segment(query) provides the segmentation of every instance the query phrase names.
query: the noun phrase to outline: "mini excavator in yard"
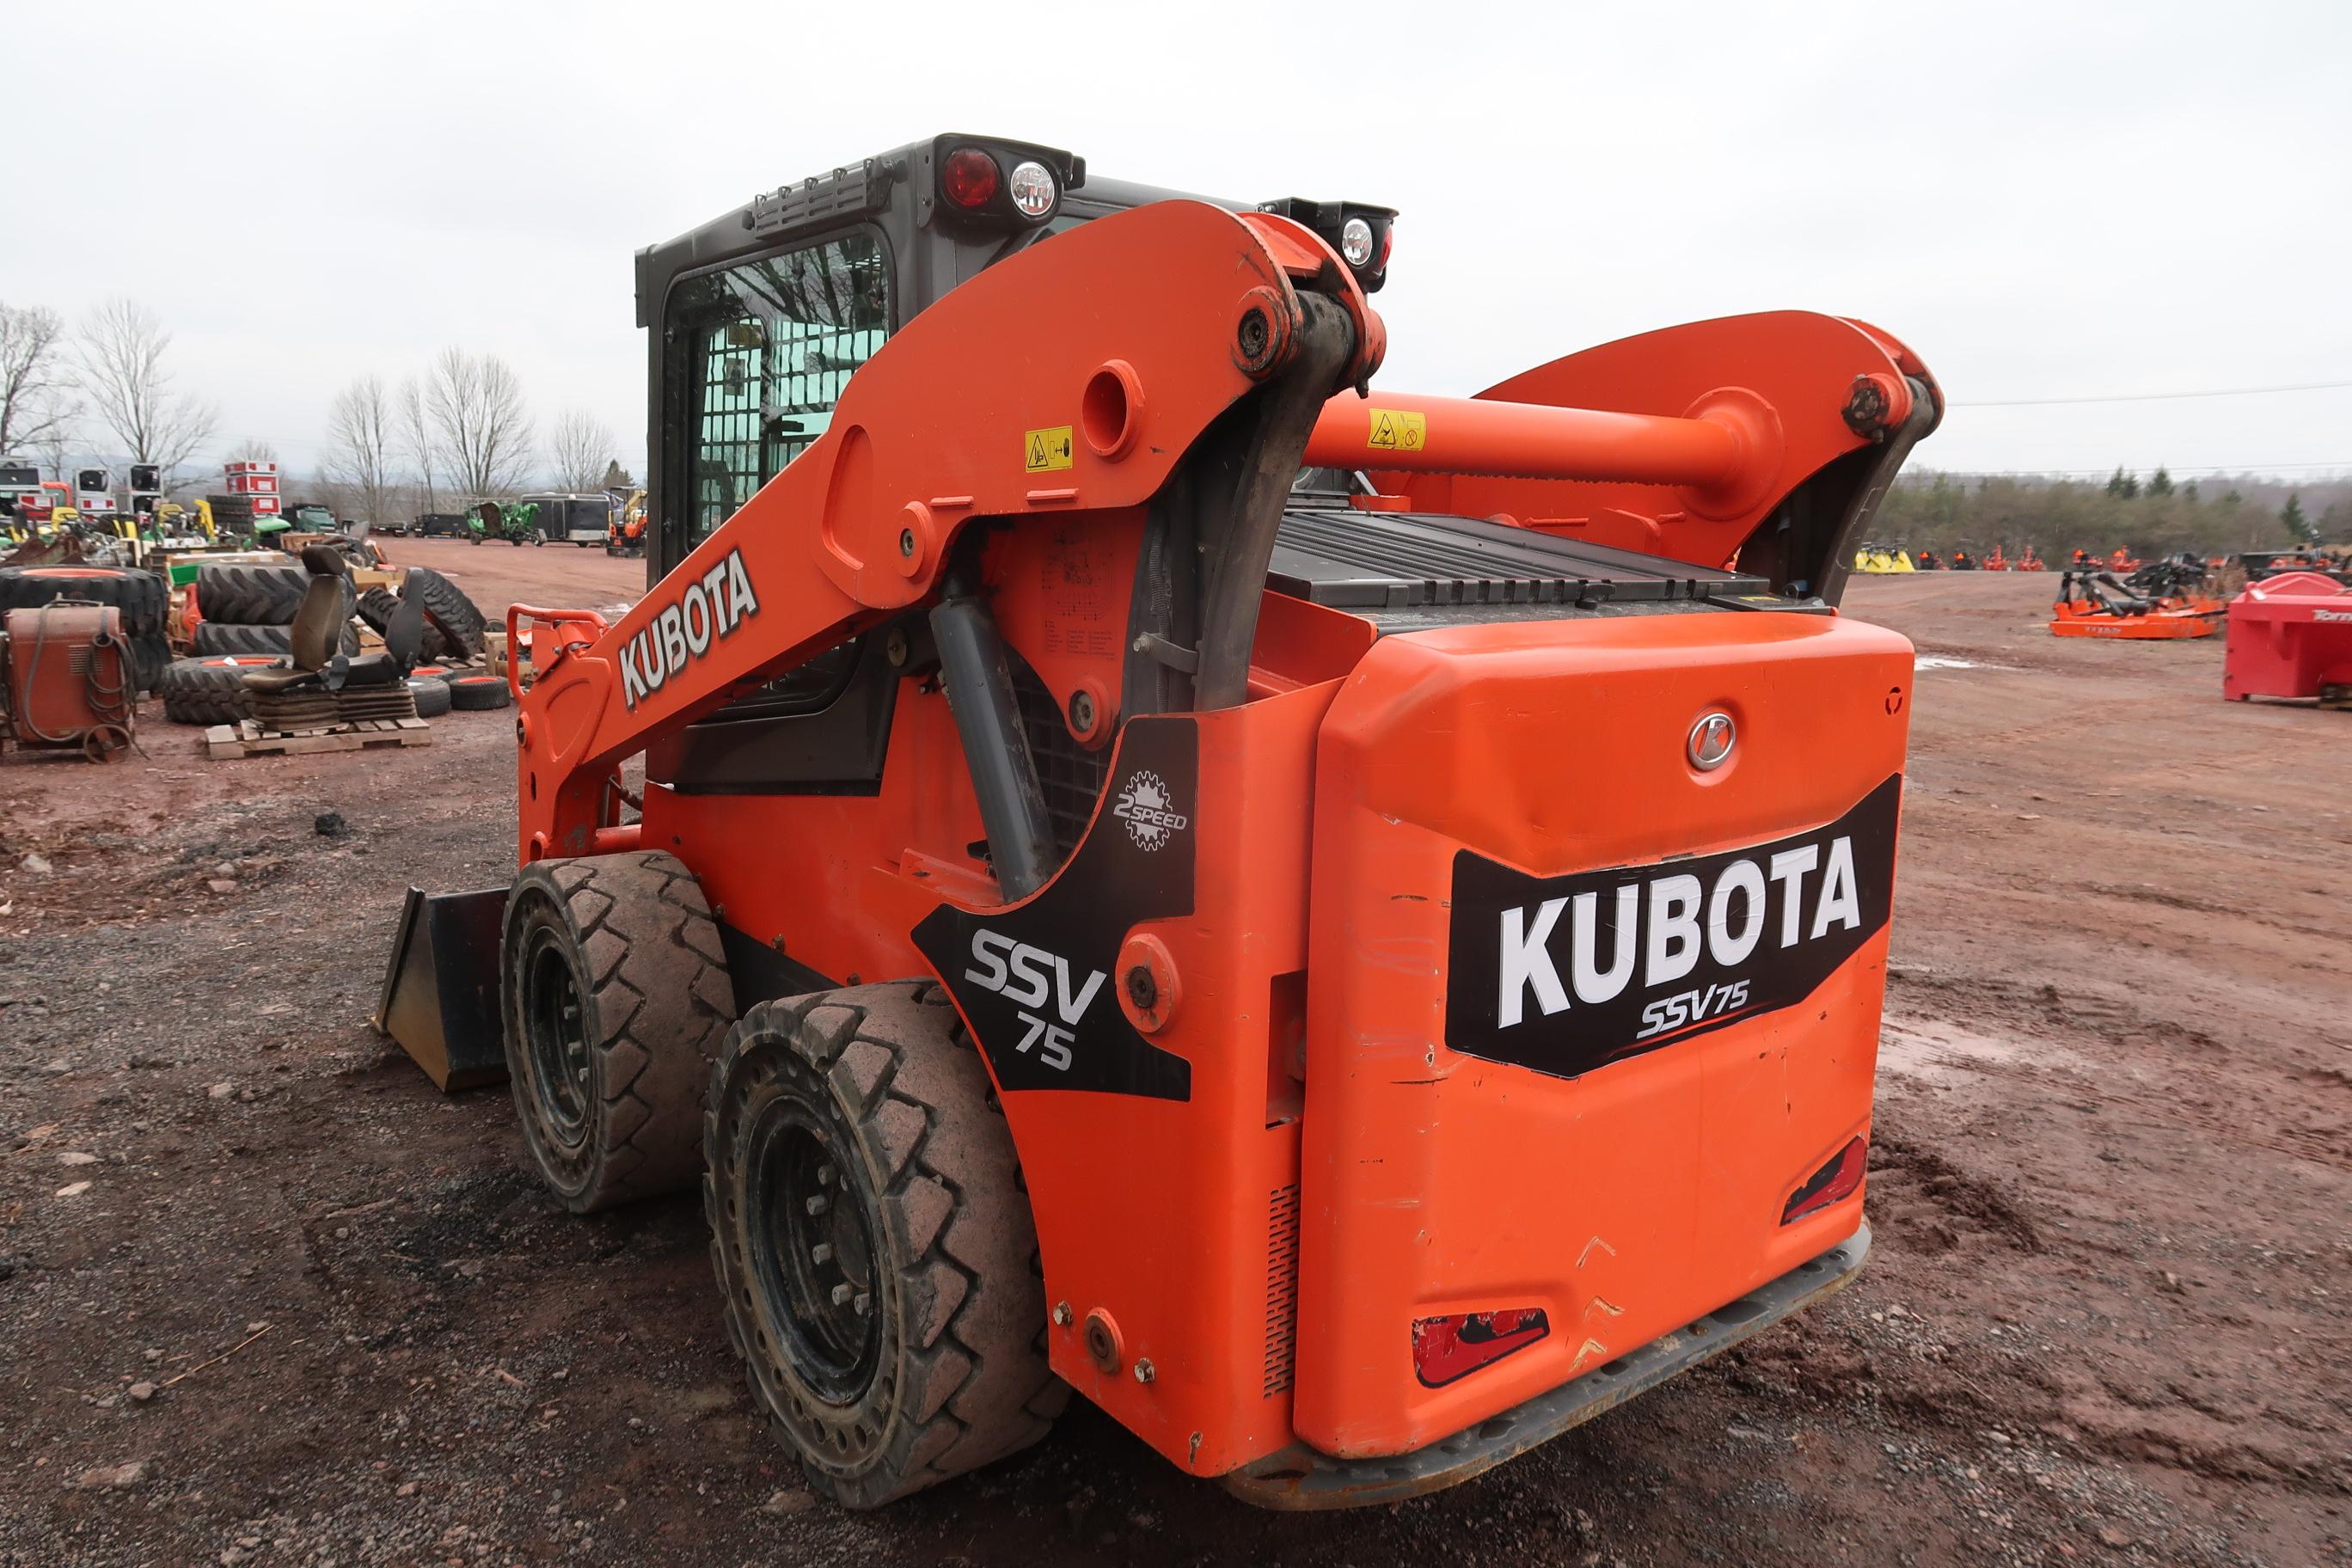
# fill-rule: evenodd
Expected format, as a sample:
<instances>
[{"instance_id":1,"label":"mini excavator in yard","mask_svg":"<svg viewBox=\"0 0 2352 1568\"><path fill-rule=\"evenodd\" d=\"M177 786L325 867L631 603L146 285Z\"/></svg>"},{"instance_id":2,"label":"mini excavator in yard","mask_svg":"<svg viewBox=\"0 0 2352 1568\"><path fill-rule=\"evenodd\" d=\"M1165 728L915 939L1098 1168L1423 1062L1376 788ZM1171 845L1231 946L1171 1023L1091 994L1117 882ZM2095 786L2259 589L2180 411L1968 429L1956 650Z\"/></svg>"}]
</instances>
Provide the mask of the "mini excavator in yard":
<instances>
[{"instance_id":1,"label":"mini excavator in yard","mask_svg":"<svg viewBox=\"0 0 2352 1568\"><path fill-rule=\"evenodd\" d=\"M508 630L537 667L516 716L519 872L509 887L408 900L379 1019L446 1088L509 1077L524 1136L554 1196L577 1212L700 1184L724 1320L763 1414L827 1496L872 1508L1034 1443L1075 1388L1178 1467L1276 1509L1373 1504L1454 1484L1600 1414L1844 1285L1869 1250L1861 1211L1912 675L1907 642L1834 611L1864 528L1943 398L1915 354L1863 322L1787 311L1675 327L1552 361L1470 398L1377 389L1392 210L1296 198L1252 206L1097 178L1064 151L943 135L768 194L637 258L638 322L649 331L649 590L625 616L515 605Z\"/></svg>"}]
</instances>

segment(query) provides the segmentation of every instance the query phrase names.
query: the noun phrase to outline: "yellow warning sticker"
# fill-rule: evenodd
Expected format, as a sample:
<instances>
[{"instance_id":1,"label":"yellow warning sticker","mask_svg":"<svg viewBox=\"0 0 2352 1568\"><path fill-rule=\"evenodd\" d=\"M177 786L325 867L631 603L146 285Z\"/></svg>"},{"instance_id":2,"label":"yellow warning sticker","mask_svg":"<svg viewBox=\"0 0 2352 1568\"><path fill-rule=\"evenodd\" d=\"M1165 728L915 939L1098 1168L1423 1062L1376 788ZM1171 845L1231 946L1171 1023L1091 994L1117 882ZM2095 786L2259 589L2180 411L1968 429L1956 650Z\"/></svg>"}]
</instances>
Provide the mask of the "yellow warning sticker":
<instances>
[{"instance_id":1,"label":"yellow warning sticker","mask_svg":"<svg viewBox=\"0 0 2352 1568\"><path fill-rule=\"evenodd\" d=\"M1073 466L1072 426L1064 426L1026 431L1024 438L1024 468L1027 472L1034 473L1070 469Z\"/></svg>"},{"instance_id":2,"label":"yellow warning sticker","mask_svg":"<svg viewBox=\"0 0 2352 1568\"><path fill-rule=\"evenodd\" d=\"M1369 447L1377 451L1416 452L1424 448L1426 438L1425 416L1420 412L1375 408L1370 409Z\"/></svg>"}]
</instances>

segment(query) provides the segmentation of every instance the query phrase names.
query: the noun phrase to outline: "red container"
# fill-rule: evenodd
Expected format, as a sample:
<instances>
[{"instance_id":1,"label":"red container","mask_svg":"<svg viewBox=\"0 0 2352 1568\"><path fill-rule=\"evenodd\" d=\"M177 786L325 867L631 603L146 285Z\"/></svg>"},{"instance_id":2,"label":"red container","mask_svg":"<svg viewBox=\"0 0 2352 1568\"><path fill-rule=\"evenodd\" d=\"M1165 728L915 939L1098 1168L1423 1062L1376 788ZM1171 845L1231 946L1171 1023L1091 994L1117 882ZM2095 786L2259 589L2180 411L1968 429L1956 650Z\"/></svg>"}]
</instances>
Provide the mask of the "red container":
<instances>
[{"instance_id":1,"label":"red container","mask_svg":"<svg viewBox=\"0 0 2352 1568\"><path fill-rule=\"evenodd\" d=\"M274 495L278 493L278 479L275 473L239 473L232 472L226 477L227 493L251 495Z\"/></svg>"},{"instance_id":2,"label":"red container","mask_svg":"<svg viewBox=\"0 0 2352 1568\"><path fill-rule=\"evenodd\" d=\"M2223 687L2225 698L2242 700L2254 697L2295 698L2352 698L2352 588L2317 572L2294 572L2250 584L2230 605Z\"/></svg>"}]
</instances>

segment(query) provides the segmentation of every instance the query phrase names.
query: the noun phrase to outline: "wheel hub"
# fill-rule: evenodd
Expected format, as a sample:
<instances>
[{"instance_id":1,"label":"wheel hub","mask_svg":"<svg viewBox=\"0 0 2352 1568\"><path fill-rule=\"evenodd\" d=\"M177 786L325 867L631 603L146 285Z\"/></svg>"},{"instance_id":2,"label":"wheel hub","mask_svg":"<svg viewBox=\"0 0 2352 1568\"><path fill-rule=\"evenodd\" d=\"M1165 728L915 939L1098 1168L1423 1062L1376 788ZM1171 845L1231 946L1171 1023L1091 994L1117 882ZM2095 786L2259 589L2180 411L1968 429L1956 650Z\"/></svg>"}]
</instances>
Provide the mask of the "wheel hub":
<instances>
[{"instance_id":1,"label":"wheel hub","mask_svg":"<svg viewBox=\"0 0 2352 1568\"><path fill-rule=\"evenodd\" d=\"M877 1246L866 1184L840 1131L819 1109L795 1098L776 1100L754 1133L750 1152L747 1230L767 1245L754 1247L753 1271L763 1310L795 1375L817 1398L846 1408L865 1397L879 1363L882 1305L876 1299Z\"/></svg>"},{"instance_id":2,"label":"wheel hub","mask_svg":"<svg viewBox=\"0 0 2352 1568\"><path fill-rule=\"evenodd\" d=\"M548 1121L564 1144L577 1144L584 1135L593 1092L584 1014L576 977L556 931L542 926L534 931L522 967L524 984L522 1013L538 1100Z\"/></svg>"}]
</instances>

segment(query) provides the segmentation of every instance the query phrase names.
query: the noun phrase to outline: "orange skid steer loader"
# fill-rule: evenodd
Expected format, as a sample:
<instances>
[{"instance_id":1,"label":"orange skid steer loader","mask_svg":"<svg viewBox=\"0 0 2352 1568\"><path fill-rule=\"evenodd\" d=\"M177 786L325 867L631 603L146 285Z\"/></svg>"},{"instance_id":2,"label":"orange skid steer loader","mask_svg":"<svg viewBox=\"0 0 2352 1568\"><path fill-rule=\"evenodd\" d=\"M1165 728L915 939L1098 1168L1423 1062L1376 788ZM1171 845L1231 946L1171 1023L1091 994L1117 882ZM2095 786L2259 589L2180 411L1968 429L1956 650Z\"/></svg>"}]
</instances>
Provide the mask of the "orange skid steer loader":
<instances>
[{"instance_id":1,"label":"orange skid steer loader","mask_svg":"<svg viewBox=\"0 0 2352 1568\"><path fill-rule=\"evenodd\" d=\"M1860 530L1942 399L1907 349L1862 323L1790 312L1688 325L1557 360L1470 399L1370 391L1386 334L1368 300L1390 264L1390 209L1293 199L1253 207L1090 178L1076 157L1025 143L944 136L778 190L638 258L639 321L650 330L649 592L625 617L517 605L509 632L537 626L535 684L517 693L519 873L509 889L409 900L382 1017L445 1085L510 1077L524 1134L558 1200L580 1212L700 1182L724 1317L763 1411L830 1497L874 1507L1034 1443L1075 1388L1187 1471L1278 1509L1370 1504L1457 1482L1605 1410L1849 1281L1869 1248L1861 1211L1911 678L1908 644L1834 612Z\"/></svg>"}]
</instances>

